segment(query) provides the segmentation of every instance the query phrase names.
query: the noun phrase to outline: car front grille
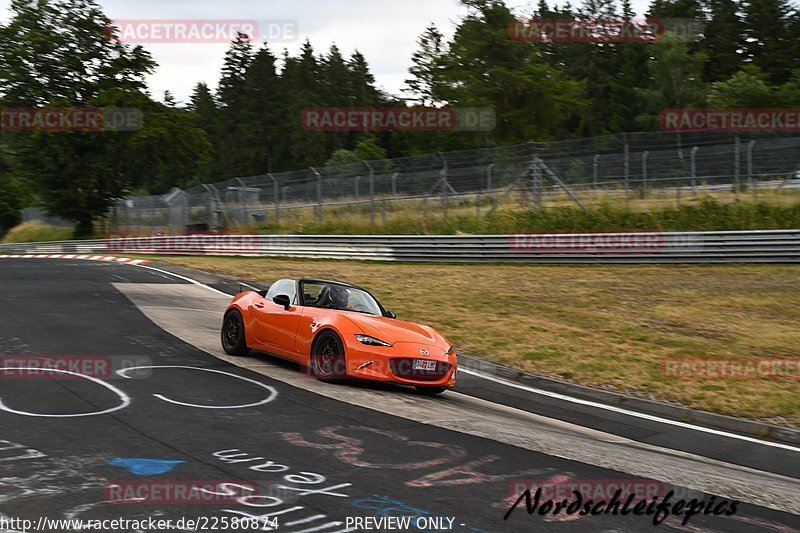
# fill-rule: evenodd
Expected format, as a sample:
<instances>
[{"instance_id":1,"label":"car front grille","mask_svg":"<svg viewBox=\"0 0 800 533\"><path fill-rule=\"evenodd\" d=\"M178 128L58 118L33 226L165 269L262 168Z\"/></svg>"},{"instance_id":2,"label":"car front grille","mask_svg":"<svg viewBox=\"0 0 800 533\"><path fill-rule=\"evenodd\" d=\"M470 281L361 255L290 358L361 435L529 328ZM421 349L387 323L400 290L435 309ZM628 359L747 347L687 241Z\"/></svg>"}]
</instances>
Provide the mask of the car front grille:
<instances>
[{"instance_id":1,"label":"car front grille","mask_svg":"<svg viewBox=\"0 0 800 533\"><path fill-rule=\"evenodd\" d=\"M398 377L406 379L424 381L435 381L443 379L453 366L447 362L437 361L436 370L432 371L426 370L413 370L413 364L414 358L393 358L390 362L390 366L393 374Z\"/></svg>"}]
</instances>

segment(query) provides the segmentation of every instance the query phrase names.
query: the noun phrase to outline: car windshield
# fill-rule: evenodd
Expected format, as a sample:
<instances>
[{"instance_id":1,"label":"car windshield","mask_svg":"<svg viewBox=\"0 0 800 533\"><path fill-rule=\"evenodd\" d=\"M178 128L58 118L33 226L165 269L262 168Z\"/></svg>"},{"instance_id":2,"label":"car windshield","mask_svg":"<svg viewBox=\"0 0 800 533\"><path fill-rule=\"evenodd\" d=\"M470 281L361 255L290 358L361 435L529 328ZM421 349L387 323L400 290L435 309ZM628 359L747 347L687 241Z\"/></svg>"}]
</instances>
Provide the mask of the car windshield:
<instances>
[{"instance_id":1,"label":"car windshield","mask_svg":"<svg viewBox=\"0 0 800 533\"><path fill-rule=\"evenodd\" d=\"M356 288L335 283L315 282L303 282L304 305L310 307L316 307L358 312L382 316L382 310L377 301L367 292Z\"/></svg>"}]
</instances>

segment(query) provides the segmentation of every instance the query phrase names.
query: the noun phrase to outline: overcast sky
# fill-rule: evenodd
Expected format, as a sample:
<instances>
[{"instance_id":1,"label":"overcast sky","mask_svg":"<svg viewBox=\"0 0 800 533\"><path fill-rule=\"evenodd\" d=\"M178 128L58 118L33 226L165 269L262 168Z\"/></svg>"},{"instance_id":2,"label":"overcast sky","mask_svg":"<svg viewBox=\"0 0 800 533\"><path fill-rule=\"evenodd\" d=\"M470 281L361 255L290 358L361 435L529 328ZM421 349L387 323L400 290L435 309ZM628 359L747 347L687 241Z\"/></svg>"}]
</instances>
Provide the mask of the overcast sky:
<instances>
[{"instance_id":1,"label":"overcast sky","mask_svg":"<svg viewBox=\"0 0 800 533\"><path fill-rule=\"evenodd\" d=\"M400 96L410 63L410 56L416 48L416 39L431 22L447 35L451 35L457 22L465 12L457 0L237 0L98 0L110 19L137 19L288 20L295 21L299 29L299 38L295 41L271 45L276 56L286 47L293 55L307 37L317 53L327 50L335 42L347 58L356 48L365 55L379 87ZM186 101L196 83L202 81L215 89L227 44L158 43L145 45L160 66L148 81L153 96L161 100L165 90L170 90L179 101ZM518 0L506 2L515 12L528 12L533 1ZM8 20L11 0L0 0L0 20ZM641 15L646 9L648 0L633 0L634 7Z\"/></svg>"}]
</instances>

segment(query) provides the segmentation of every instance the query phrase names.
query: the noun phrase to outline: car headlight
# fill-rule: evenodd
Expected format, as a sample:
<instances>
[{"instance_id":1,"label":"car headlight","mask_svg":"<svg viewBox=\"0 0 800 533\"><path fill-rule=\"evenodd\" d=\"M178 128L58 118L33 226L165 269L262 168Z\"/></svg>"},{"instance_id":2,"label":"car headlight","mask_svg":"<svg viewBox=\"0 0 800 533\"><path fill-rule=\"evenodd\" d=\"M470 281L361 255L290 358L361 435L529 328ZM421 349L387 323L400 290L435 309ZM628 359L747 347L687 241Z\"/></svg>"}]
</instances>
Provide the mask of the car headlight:
<instances>
[{"instance_id":1,"label":"car headlight","mask_svg":"<svg viewBox=\"0 0 800 533\"><path fill-rule=\"evenodd\" d=\"M384 346L389 347L392 345L372 336L360 334L356 334L355 337L363 344L374 346Z\"/></svg>"},{"instance_id":2,"label":"car headlight","mask_svg":"<svg viewBox=\"0 0 800 533\"><path fill-rule=\"evenodd\" d=\"M451 345L446 352L445 355L449 356L455 354L455 349L454 345Z\"/></svg>"}]
</instances>

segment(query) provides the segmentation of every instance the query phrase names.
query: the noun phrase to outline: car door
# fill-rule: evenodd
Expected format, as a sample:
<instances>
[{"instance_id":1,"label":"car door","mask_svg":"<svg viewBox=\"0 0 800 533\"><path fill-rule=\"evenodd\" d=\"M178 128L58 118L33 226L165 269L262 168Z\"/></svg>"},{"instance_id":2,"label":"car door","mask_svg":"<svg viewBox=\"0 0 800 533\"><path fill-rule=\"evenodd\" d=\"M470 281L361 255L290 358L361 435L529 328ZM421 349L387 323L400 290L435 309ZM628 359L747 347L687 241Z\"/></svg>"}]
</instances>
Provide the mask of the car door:
<instances>
[{"instance_id":1,"label":"car door","mask_svg":"<svg viewBox=\"0 0 800 533\"><path fill-rule=\"evenodd\" d=\"M312 342L320 327L331 322L331 314L336 312L328 308L318 306L324 304L320 300L329 284L324 282L314 281L301 281L302 301L303 305L296 333L295 349L299 362L306 365L310 365L310 352Z\"/></svg>"},{"instance_id":2,"label":"car door","mask_svg":"<svg viewBox=\"0 0 800 533\"><path fill-rule=\"evenodd\" d=\"M257 338L264 350L279 356L296 359L295 344L295 337L302 308L297 305L296 282L292 280L280 280L272 285L263 300L254 305ZM271 300L278 295L287 295L291 304L287 309Z\"/></svg>"}]
</instances>

